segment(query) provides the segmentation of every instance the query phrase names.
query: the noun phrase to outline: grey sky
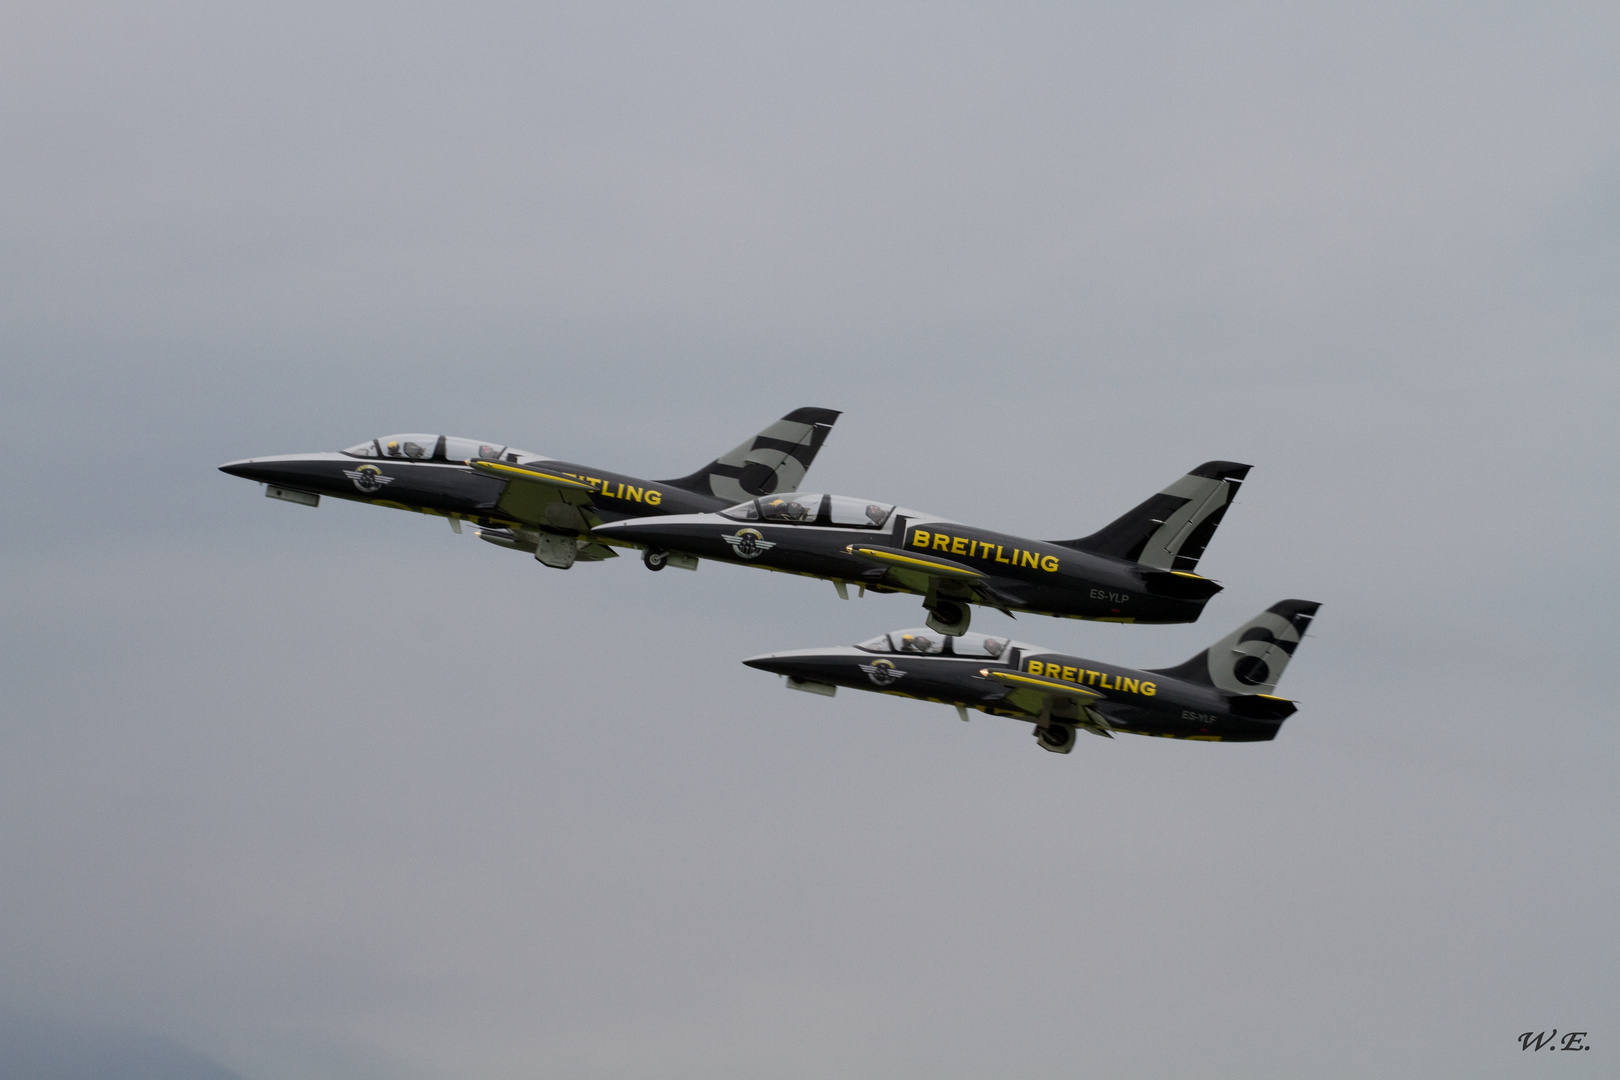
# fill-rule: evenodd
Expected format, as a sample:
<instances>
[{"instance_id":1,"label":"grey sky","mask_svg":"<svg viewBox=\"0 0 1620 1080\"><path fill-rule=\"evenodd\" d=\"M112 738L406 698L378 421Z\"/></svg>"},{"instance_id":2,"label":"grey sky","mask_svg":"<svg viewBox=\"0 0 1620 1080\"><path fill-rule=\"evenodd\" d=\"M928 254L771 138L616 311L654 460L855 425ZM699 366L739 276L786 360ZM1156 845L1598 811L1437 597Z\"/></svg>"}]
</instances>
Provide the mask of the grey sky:
<instances>
[{"instance_id":1,"label":"grey sky","mask_svg":"<svg viewBox=\"0 0 1620 1080\"><path fill-rule=\"evenodd\" d=\"M1620 403L1620 95L1613 5L1366 5L1333 14L1289 5L148 5L7 3L0 11L0 435L6 454L0 534L0 1008L169 1036L256 1080L572 1077L1507 1077L1525 1075L1520 1031L1591 1029L1595 1050L1554 1062L1568 1076L1611 1075L1620 1052L1616 848L1616 408ZM654 477L684 474L798 404L844 409L809 484L1055 538L1088 532L1209 457L1256 465L1202 567L1228 585L1195 627L1109 627L980 613L975 625L1120 663L1175 663L1280 597L1325 602L1281 689L1304 705L1272 745L1214 746L1125 738L1046 756L1018 724L864 694L812 699L736 662L759 650L847 643L922 620L911 597L839 602L828 585L721 566L650 576L632 559L556 572L413 515L348 505L288 507L213 469L240 456L341 447L390 430L450 431Z\"/></svg>"}]
</instances>

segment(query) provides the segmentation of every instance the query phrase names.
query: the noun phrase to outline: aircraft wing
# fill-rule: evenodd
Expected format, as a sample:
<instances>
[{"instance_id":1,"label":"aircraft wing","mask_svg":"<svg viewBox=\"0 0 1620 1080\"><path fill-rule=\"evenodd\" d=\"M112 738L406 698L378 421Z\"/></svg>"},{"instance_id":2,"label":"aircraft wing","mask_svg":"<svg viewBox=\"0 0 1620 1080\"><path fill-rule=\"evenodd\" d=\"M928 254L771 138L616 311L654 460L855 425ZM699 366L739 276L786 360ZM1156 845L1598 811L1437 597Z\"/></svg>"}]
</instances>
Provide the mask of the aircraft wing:
<instances>
[{"instance_id":1,"label":"aircraft wing","mask_svg":"<svg viewBox=\"0 0 1620 1080\"><path fill-rule=\"evenodd\" d=\"M894 549L851 544L845 550L863 559L885 567L898 576L905 574L913 575L924 579L932 577L972 584L982 582L982 576L978 571L959 563L926 555L918 555Z\"/></svg>"},{"instance_id":2,"label":"aircraft wing","mask_svg":"<svg viewBox=\"0 0 1620 1080\"><path fill-rule=\"evenodd\" d=\"M988 669L981 669L981 675L1009 689L1006 700L1023 711L1039 717L1049 716L1053 706L1057 701L1072 702L1079 718L1077 723L1100 735L1111 738L1112 727L1100 712L1090 707L1097 702L1103 700L1104 696L1082 686L1020 672Z\"/></svg>"},{"instance_id":3,"label":"aircraft wing","mask_svg":"<svg viewBox=\"0 0 1620 1080\"><path fill-rule=\"evenodd\" d=\"M975 594L975 601L995 608L1012 617L1011 601L992 588L981 572L963 564L924 553L917 553L890 548L851 544L845 550L849 553L885 569L885 576L893 578L905 587L924 593L928 592L932 580L957 583L971 588Z\"/></svg>"},{"instance_id":4,"label":"aircraft wing","mask_svg":"<svg viewBox=\"0 0 1620 1080\"><path fill-rule=\"evenodd\" d=\"M600 518L584 509L591 506L592 487L573 477L545 468L543 463L519 465L493 461L473 460L468 463L475 471L507 481L507 486L495 505L500 512L520 522L584 531L600 523Z\"/></svg>"}]
</instances>

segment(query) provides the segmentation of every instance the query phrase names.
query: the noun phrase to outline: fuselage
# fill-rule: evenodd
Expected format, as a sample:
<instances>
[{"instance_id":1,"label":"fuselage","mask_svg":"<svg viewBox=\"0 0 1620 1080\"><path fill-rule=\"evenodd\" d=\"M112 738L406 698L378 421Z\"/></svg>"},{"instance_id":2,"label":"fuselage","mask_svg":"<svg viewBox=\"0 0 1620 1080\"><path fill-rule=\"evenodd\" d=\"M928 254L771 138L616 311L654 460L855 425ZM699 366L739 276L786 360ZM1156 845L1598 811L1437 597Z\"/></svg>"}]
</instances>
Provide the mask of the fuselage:
<instances>
[{"instance_id":1,"label":"fuselage","mask_svg":"<svg viewBox=\"0 0 1620 1080\"><path fill-rule=\"evenodd\" d=\"M933 577L925 564L910 569L903 558L880 564L859 553L863 547L885 554L939 560L981 577L986 586L972 602L1045 615L1103 621L1150 623L1192 623L1219 585L1192 574L1173 575L1172 584L1189 583L1196 597L1166 596L1153 578L1172 579L1172 575L1143 573L1137 564L964 524L917 511L836 496L808 496L828 500L798 523L774 520L745 504L719 513L683 514L613 523L594 530L599 537L716 560L862 585L876 591L929 594ZM871 507L872 518L863 522L858 512L841 514L828 506Z\"/></svg>"},{"instance_id":2,"label":"fuselage","mask_svg":"<svg viewBox=\"0 0 1620 1080\"><path fill-rule=\"evenodd\" d=\"M283 455L246 459L219 466L225 473L300 492L464 520L490 528L518 530L533 524L502 503L510 482L478 472L466 463L469 459L522 464L545 462L549 468L569 474L590 485L593 511L606 521L666 514L687 514L722 508L726 500L631 476L571 463L516 449L452 436L389 436L341 452Z\"/></svg>"},{"instance_id":3,"label":"fuselage","mask_svg":"<svg viewBox=\"0 0 1620 1080\"><path fill-rule=\"evenodd\" d=\"M897 695L1041 723L1044 703L1052 698L994 676L995 672L1023 674L1035 681L1078 687L1100 696L1087 702L1117 732L1208 741L1265 741L1274 739L1282 722L1295 708L1283 698L1227 695L1212 686L1193 683L1158 672L1133 669L1058 652L1021 642L975 634L950 637L919 629L890 633L857 646L794 650L748 658L744 664L804 682ZM1069 717L1086 724L1077 712Z\"/></svg>"}]
</instances>

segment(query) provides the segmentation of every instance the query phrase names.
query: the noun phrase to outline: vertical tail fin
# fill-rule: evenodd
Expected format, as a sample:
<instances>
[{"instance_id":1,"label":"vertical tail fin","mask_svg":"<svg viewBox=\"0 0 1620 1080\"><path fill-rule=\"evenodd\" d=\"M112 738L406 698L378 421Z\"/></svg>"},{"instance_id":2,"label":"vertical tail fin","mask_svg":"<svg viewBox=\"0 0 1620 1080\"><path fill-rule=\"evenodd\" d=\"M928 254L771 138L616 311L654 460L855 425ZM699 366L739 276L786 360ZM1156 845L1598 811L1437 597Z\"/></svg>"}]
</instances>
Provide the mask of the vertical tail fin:
<instances>
[{"instance_id":1,"label":"vertical tail fin","mask_svg":"<svg viewBox=\"0 0 1620 1080\"><path fill-rule=\"evenodd\" d=\"M1227 461L1210 461L1198 467L1107 526L1090 536L1055 543L1082 551L1132 561L1150 569L1187 572L1193 571L1251 466Z\"/></svg>"},{"instance_id":2,"label":"vertical tail fin","mask_svg":"<svg viewBox=\"0 0 1620 1080\"><path fill-rule=\"evenodd\" d=\"M1241 695L1271 694L1321 604L1291 598L1277 603L1191 659L1173 668L1156 669L1155 673L1215 687L1229 693Z\"/></svg>"},{"instance_id":3,"label":"vertical tail fin","mask_svg":"<svg viewBox=\"0 0 1620 1080\"><path fill-rule=\"evenodd\" d=\"M809 468L840 413L835 410L807 407L794 410L729 452L688 476L663 482L695 493L719 497L735 503L774 493L798 490Z\"/></svg>"}]
</instances>

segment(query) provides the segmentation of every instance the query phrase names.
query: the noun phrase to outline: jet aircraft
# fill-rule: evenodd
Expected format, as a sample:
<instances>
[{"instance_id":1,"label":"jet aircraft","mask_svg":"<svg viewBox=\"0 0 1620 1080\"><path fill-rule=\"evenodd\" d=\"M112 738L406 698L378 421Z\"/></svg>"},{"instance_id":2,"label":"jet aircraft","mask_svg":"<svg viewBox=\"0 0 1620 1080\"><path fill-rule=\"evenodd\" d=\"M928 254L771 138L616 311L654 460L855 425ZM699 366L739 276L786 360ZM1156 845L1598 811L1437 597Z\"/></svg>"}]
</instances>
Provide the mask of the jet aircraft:
<instances>
[{"instance_id":1,"label":"jet aircraft","mask_svg":"<svg viewBox=\"0 0 1620 1080\"><path fill-rule=\"evenodd\" d=\"M316 507L322 495L445 517L458 533L463 519L477 525L479 538L502 547L531 553L544 565L566 569L575 563L617 557L612 547L591 536L590 530L604 522L651 515L701 513L799 486L840 413L814 407L796 409L724 455L688 476L652 482L612 471L557 460L507 446L442 435L404 434L369 440L341 452L286 455L241 460L220 466L222 472L262 482L269 497ZM670 564L696 569L696 559L671 558Z\"/></svg>"},{"instance_id":2,"label":"jet aircraft","mask_svg":"<svg viewBox=\"0 0 1620 1080\"><path fill-rule=\"evenodd\" d=\"M798 493L758 497L721 511L628 519L595 527L593 536L645 548L644 562L654 571L678 555L734 562L833 581L842 597L851 583L865 590L922 594L930 628L944 635L959 635L968 631L972 605L1090 620L1147 623L1192 623L1221 585L1193 572L1250 466L1214 460L1201 465L1098 532L1074 540L1036 541L967 525L896 506L834 495Z\"/></svg>"},{"instance_id":3,"label":"jet aircraft","mask_svg":"<svg viewBox=\"0 0 1620 1080\"><path fill-rule=\"evenodd\" d=\"M1276 604L1188 661L1169 669L1135 670L1056 652L1017 641L976 634L945 636L918 629L888 633L853 647L809 649L760 655L743 661L746 665L787 676L788 687L832 696L840 686L954 705L963 721L970 709L1031 722L1040 747L1055 753L1070 753L1079 728L1110 739L1117 732L1206 741L1267 741L1275 738L1283 721L1296 711L1296 704L1272 692L1320 605L1292 598Z\"/></svg>"}]
</instances>

